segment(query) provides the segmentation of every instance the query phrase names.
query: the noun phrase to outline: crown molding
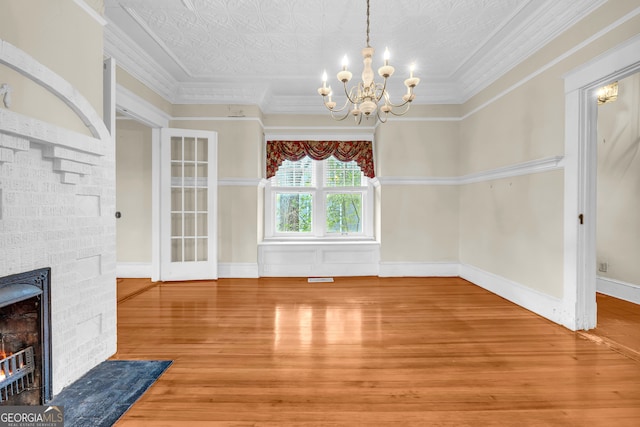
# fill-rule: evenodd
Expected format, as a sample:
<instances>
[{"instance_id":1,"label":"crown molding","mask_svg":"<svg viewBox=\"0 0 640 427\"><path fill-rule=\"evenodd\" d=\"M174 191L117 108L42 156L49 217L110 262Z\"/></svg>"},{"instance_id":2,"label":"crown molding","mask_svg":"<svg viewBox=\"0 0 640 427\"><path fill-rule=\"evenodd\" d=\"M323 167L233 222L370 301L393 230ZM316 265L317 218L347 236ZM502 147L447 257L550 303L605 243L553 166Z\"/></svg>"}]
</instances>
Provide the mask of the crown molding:
<instances>
[{"instance_id":1,"label":"crown molding","mask_svg":"<svg viewBox=\"0 0 640 427\"><path fill-rule=\"evenodd\" d=\"M178 82L143 50L128 36L118 27L107 19L108 23L104 31L104 52L106 56L115 58L118 66L119 66L166 100L172 103L176 103L176 95L179 86Z\"/></svg>"},{"instance_id":2,"label":"crown molding","mask_svg":"<svg viewBox=\"0 0 640 427\"><path fill-rule=\"evenodd\" d=\"M235 104L258 105L262 108L267 86L247 85L238 83L226 82L219 83L215 82L207 83L197 83L185 82L180 84L177 90L175 98L175 103L182 104Z\"/></svg>"},{"instance_id":3,"label":"crown molding","mask_svg":"<svg viewBox=\"0 0 640 427\"><path fill-rule=\"evenodd\" d=\"M73 0L76 4L92 18L100 25L104 27L107 25L107 21L97 10L92 7L84 0Z\"/></svg>"},{"instance_id":4,"label":"crown molding","mask_svg":"<svg viewBox=\"0 0 640 427\"><path fill-rule=\"evenodd\" d=\"M425 89L419 92L415 105L452 104L463 104L522 62L537 52L555 38L606 2L606 0L574 0L575 5L567 10L566 6L555 0L541 0L543 7L536 0L525 3L503 27L497 29L484 44L465 60L451 76L425 78L418 89ZM105 28L105 53L115 58L121 67L168 101L177 104L237 104L258 105L264 114L326 114L326 109L312 87L308 96L274 95L269 88L270 82L247 84L230 82L179 82L107 18L108 24Z\"/></svg>"},{"instance_id":5,"label":"crown molding","mask_svg":"<svg viewBox=\"0 0 640 427\"><path fill-rule=\"evenodd\" d=\"M457 81L461 90L461 96L460 103L464 103L494 82L516 66L537 52L551 41L606 2L606 0L574 0L575 6L569 9L563 3L556 0L544 0L545 5L541 6L535 2L530 2L515 15L508 24L496 32L492 38L493 43L485 43L483 47L477 51L451 76L452 80Z\"/></svg>"},{"instance_id":6,"label":"crown molding","mask_svg":"<svg viewBox=\"0 0 640 427\"><path fill-rule=\"evenodd\" d=\"M257 102L265 114L327 114L328 110L323 104L322 97L316 94L312 88L309 89L310 95L299 96L289 95L275 95L267 94L262 102ZM457 84L439 79L423 79L420 85L416 90L416 99L412 104L417 105L452 104L461 104L462 95ZM343 94L341 99L345 99ZM420 91L424 88L424 92Z\"/></svg>"},{"instance_id":7,"label":"crown molding","mask_svg":"<svg viewBox=\"0 0 640 427\"><path fill-rule=\"evenodd\" d=\"M122 6L123 10L139 25L141 29L149 35L153 40L164 52L177 65L189 76L192 77L193 75L190 71L178 58L173 52L164 42L147 24L145 20L141 18L139 14L131 7Z\"/></svg>"}]
</instances>

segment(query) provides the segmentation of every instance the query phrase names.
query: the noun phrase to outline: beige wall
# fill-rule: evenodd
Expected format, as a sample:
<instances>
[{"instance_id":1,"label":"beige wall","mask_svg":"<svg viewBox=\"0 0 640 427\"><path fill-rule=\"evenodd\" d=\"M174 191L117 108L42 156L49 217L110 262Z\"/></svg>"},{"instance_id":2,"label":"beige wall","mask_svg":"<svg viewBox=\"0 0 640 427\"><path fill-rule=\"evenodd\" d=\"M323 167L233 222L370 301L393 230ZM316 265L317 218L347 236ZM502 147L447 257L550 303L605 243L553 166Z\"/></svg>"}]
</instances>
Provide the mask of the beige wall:
<instances>
[{"instance_id":1,"label":"beige wall","mask_svg":"<svg viewBox=\"0 0 640 427\"><path fill-rule=\"evenodd\" d=\"M556 73L544 73L533 79L463 120L460 126L460 157L459 166L461 175L482 172L496 168L564 154L564 82ZM549 102L552 97L556 102Z\"/></svg>"},{"instance_id":2,"label":"beige wall","mask_svg":"<svg viewBox=\"0 0 640 427\"><path fill-rule=\"evenodd\" d=\"M459 209L458 205L459 189L455 186L405 185L383 185L380 192L381 204L381 262L429 263L434 262L458 262L458 243L459 239L458 222Z\"/></svg>"},{"instance_id":3,"label":"beige wall","mask_svg":"<svg viewBox=\"0 0 640 427\"><path fill-rule=\"evenodd\" d=\"M564 58L560 58L588 38L638 6L637 2L613 1L606 4L462 106L467 116L460 126L460 165L462 174L480 172L542 158L564 155L564 100L563 75L638 33L640 18L636 16L610 32ZM460 261L477 267L555 297L563 297L563 175L561 170L492 182L467 185L461 189L460 210ZM492 102L485 104L514 85L518 86Z\"/></svg>"},{"instance_id":4,"label":"beige wall","mask_svg":"<svg viewBox=\"0 0 640 427\"><path fill-rule=\"evenodd\" d=\"M150 128L132 120L121 120L117 120L116 135L116 208L123 216L116 221L117 253L117 262L151 263L151 221L153 207L151 201L152 190L151 171L151 165L152 137Z\"/></svg>"},{"instance_id":5,"label":"beige wall","mask_svg":"<svg viewBox=\"0 0 640 427\"><path fill-rule=\"evenodd\" d=\"M553 171L466 185L460 189L460 261L558 298L562 298L563 270L563 224L562 220L563 190L563 171Z\"/></svg>"},{"instance_id":6,"label":"beige wall","mask_svg":"<svg viewBox=\"0 0 640 427\"><path fill-rule=\"evenodd\" d=\"M439 121L431 121L409 122L401 121L389 122L378 127L376 135L376 172L381 177L452 177L458 175L459 148L459 121Z\"/></svg>"},{"instance_id":7,"label":"beige wall","mask_svg":"<svg viewBox=\"0 0 640 427\"><path fill-rule=\"evenodd\" d=\"M103 79L102 60L102 27L71 0L63 0L54 2L35 0L2 0L0 7L0 39L20 48L67 81L87 99L98 114L102 114L102 83ZM83 122L58 98L37 84L0 64L0 83L8 83L12 88L13 105L10 110L26 115L85 134L90 134ZM29 22L25 23L25 17L29 17Z\"/></svg>"},{"instance_id":8,"label":"beige wall","mask_svg":"<svg viewBox=\"0 0 640 427\"><path fill-rule=\"evenodd\" d=\"M382 184L377 196L379 228L378 238L381 242L381 262L394 262L427 263L434 262L458 262L458 211L458 187L449 185L428 185L428 179L439 177L456 177L458 168L458 156L459 122L455 120L437 121L438 113L447 107L422 112L435 115L427 121L391 121L377 128L375 140L375 157L377 174ZM409 184L397 181L403 178L413 178L416 182Z\"/></svg>"},{"instance_id":9,"label":"beige wall","mask_svg":"<svg viewBox=\"0 0 640 427\"><path fill-rule=\"evenodd\" d=\"M608 263L607 272L598 271L599 275L628 283L640 285L640 199L640 72L619 82L619 96L617 101L598 106L598 148L597 239L597 263Z\"/></svg>"}]
</instances>

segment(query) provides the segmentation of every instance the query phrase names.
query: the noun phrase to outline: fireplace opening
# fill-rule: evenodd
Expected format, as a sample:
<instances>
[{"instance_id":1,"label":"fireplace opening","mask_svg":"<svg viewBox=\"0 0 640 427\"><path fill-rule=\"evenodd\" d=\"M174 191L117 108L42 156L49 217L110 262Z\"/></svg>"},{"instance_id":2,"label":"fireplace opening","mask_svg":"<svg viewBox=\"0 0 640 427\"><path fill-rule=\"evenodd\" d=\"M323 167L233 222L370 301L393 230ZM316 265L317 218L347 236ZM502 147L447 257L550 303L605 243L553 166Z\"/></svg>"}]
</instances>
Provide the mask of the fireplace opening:
<instances>
[{"instance_id":1,"label":"fireplace opening","mask_svg":"<svg viewBox=\"0 0 640 427\"><path fill-rule=\"evenodd\" d=\"M45 268L0 278L0 405L43 405L51 399L51 365L50 278L50 268Z\"/></svg>"}]
</instances>

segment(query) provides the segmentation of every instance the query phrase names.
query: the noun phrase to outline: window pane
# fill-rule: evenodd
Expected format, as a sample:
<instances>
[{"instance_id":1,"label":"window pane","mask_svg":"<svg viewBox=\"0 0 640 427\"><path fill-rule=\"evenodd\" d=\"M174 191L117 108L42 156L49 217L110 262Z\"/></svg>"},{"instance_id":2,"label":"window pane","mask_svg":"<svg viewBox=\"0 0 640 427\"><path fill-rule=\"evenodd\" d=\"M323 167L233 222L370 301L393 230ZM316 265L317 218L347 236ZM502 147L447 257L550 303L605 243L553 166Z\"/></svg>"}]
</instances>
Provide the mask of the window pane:
<instances>
[{"instance_id":1,"label":"window pane","mask_svg":"<svg viewBox=\"0 0 640 427\"><path fill-rule=\"evenodd\" d=\"M278 193L276 196L276 231L281 233L284 232L302 232L307 233L311 232L312 216L312 197L310 193Z\"/></svg>"},{"instance_id":2,"label":"window pane","mask_svg":"<svg viewBox=\"0 0 640 427\"><path fill-rule=\"evenodd\" d=\"M326 229L328 233L362 233L362 194L358 193L332 193L327 195L326 204Z\"/></svg>"},{"instance_id":3,"label":"window pane","mask_svg":"<svg viewBox=\"0 0 640 427\"><path fill-rule=\"evenodd\" d=\"M182 142L182 138L180 137L171 137L171 160L175 160L179 161L182 160L182 149L183 147Z\"/></svg>"},{"instance_id":4,"label":"window pane","mask_svg":"<svg viewBox=\"0 0 640 427\"><path fill-rule=\"evenodd\" d=\"M274 186L305 187L309 187L314 185L313 180L313 160L307 157L295 162L285 160L277 171L275 177L272 178Z\"/></svg>"},{"instance_id":5,"label":"window pane","mask_svg":"<svg viewBox=\"0 0 640 427\"><path fill-rule=\"evenodd\" d=\"M355 161L347 162L342 162L337 160L333 157L331 157L325 161L325 168L324 175L325 185L329 187L361 186L365 184L364 175Z\"/></svg>"},{"instance_id":6,"label":"window pane","mask_svg":"<svg viewBox=\"0 0 640 427\"><path fill-rule=\"evenodd\" d=\"M196 147L195 138L191 138L187 137L188 138L184 138L184 159L188 161L195 161L196 151Z\"/></svg>"},{"instance_id":7,"label":"window pane","mask_svg":"<svg viewBox=\"0 0 640 427\"><path fill-rule=\"evenodd\" d=\"M175 238L171 240L171 261L174 262L181 262L183 261L182 254L182 244L183 242L181 238Z\"/></svg>"}]
</instances>

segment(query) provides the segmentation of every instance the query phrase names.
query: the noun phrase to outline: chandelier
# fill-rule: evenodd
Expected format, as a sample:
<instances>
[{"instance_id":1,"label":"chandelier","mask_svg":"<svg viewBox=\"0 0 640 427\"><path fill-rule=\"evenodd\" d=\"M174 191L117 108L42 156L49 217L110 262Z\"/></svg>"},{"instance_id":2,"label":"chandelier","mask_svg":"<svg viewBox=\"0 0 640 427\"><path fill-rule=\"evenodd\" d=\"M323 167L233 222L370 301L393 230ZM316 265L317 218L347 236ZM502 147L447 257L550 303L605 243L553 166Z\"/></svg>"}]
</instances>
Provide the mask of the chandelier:
<instances>
[{"instance_id":1,"label":"chandelier","mask_svg":"<svg viewBox=\"0 0 640 427\"><path fill-rule=\"evenodd\" d=\"M337 79L343 83L346 100L342 108L336 109L336 102L332 100L333 93L331 87L327 85L327 75L325 70L322 77L322 87L318 88L318 92L323 98L324 106L330 111L331 117L335 120L343 120L351 114L359 125L362 121L362 117L375 117L383 123L387 122L388 114L399 116L406 114L409 110L411 102L415 99L414 89L419 83L420 79L413 75L415 66L412 64L410 68L410 76L404 81L407 91L402 97L402 101L397 104L392 103L387 88L387 79L392 76L395 70L393 66L389 65L389 50L385 48L384 57L384 65L378 69L378 73L383 79L382 83L374 81L374 73L371 66L374 49L369 45L370 39L369 35L370 29L370 13L369 0L367 0L366 21L366 47L362 49L364 68L362 74L362 81L348 89L347 84L352 79L352 73L347 70L347 56L343 57L342 70L337 73Z\"/></svg>"}]
</instances>

